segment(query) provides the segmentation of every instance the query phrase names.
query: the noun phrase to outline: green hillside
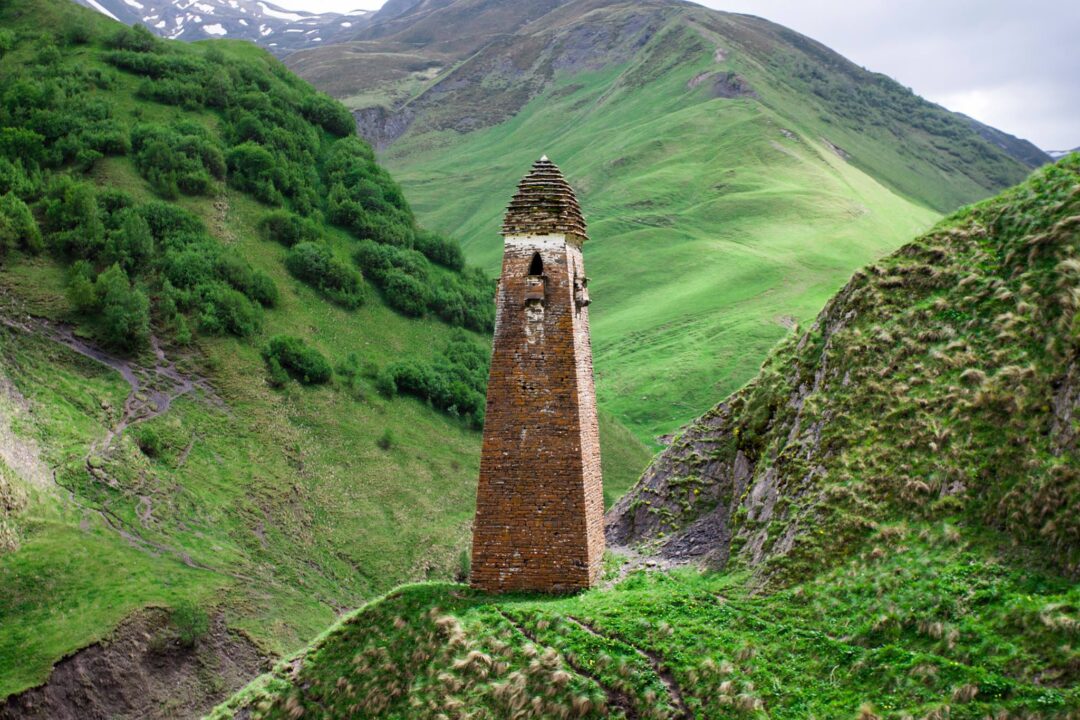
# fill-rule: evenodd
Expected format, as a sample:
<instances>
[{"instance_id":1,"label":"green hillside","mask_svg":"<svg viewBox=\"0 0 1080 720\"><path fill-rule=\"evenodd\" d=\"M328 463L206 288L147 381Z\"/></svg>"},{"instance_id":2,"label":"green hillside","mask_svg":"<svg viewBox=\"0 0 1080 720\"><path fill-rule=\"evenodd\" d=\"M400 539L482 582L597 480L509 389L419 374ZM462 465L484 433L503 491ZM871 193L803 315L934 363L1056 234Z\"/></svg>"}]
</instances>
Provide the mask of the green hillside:
<instances>
[{"instance_id":1,"label":"green hillside","mask_svg":"<svg viewBox=\"0 0 1080 720\"><path fill-rule=\"evenodd\" d=\"M1079 588L1078 390L1080 243L1080 155L1073 155L992 200L963 209L899 251L859 271L810 326L775 349L754 381L686 429L609 515L609 541L624 544L610 562L611 587L567 598L485 596L455 584L405 585L345 618L306 651L282 663L215 711L211 718L601 718L951 718L955 719L1080 717Z\"/></svg>"},{"instance_id":2,"label":"green hillside","mask_svg":"<svg viewBox=\"0 0 1080 720\"><path fill-rule=\"evenodd\" d=\"M584 251L596 292L592 318L599 401L647 443L683 425L711 402L743 385L793 321L808 321L855 268L899 246L944 213L1020 181L1030 169L978 135L969 120L924 101L890 79L864 70L808 38L758 18L714 11L687 3L578 0L526 3L457 1L420 4L411 12L363 31L356 41L298 53L286 61L301 75L357 110L362 134L378 141L381 155L426 224L461 238L469 259L494 270L499 258L498 224L506 196L528 163L544 152L560 164L582 201L592 239Z\"/></svg>"},{"instance_id":3,"label":"green hillside","mask_svg":"<svg viewBox=\"0 0 1080 720\"><path fill-rule=\"evenodd\" d=\"M170 608L173 622L148 641L150 660L170 653L196 670L205 658L182 651L184 632L220 621L264 657L299 648L341 613L404 581L456 577L472 518L493 307L491 278L464 263L456 241L420 228L399 188L354 134L351 116L262 51L242 42L169 43L61 0L4 0L0 8L0 587L0 699L45 681L54 662L109 635L121 620L147 605ZM622 427L605 416L603 430L611 501L636 478L648 454ZM203 667L190 707L233 690ZM111 716L127 712L103 703L86 711ZM38 705L43 718L60 710Z\"/></svg>"}]
</instances>

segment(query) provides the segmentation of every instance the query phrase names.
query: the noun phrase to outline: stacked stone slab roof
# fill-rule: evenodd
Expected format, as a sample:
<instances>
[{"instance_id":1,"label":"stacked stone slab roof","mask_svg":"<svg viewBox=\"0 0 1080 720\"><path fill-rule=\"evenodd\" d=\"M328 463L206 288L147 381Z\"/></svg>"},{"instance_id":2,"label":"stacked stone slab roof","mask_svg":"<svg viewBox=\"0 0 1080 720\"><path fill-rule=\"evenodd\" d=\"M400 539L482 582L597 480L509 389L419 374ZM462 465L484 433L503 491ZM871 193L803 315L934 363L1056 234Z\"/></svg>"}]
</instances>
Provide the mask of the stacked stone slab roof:
<instances>
[{"instance_id":1,"label":"stacked stone slab roof","mask_svg":"<svg viewBox=\"0 0 1080 720\"><path fill-rule=\"evenodd\" d=\"M587 239L585 222L575 194L556 165L544 156L533 165L530 171L519 184L517 191L507 208L502 230L502 235L545 235L560 234L575 235L583 239Z\"/></svg>"}]
</instances>

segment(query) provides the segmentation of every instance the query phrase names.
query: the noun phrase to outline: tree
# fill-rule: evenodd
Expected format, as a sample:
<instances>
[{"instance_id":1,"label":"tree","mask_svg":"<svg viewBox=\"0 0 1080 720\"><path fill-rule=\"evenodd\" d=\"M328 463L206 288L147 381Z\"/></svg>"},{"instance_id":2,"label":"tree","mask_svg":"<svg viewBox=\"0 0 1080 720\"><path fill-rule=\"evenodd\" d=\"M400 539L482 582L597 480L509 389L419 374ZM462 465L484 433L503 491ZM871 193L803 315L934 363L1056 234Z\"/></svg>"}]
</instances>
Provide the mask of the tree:
<instances>
[{"instance_id":1,"label":"tree","mask_svg":"<svg viewBox=\"0 0 1080 720\"><path fill-rule=\"evenodd\" d=\"M106 342L111 345L128 351L137 349L145 345L149 337L149 300L141 290L131 285L127 274L117 262L99 276L95 284L95 291L101 310L101 321L102 333Z\"/></svg>"},{"instance_id":2,"label":"tree","mask_svg":"<svg viewBox=\"0 0 1080 720\"><path fill-rule=\"evenodd\" d=\"M11 50L16 45L16 36L13 31L5 29L0 29L0 59Z\"/></svg>"},{"instance_id":3,"label":"tree","mask_svg":"<svg viewBox=\"0 0 1080 720\"><path fill-rule=\"evenodd\" d=\"M134 273L144 267L153 254L154 240L149 223L138 213L131 209L121 210L122 218L119 230L111 234L107 247L108 259L121 265L127 273Z\"/></svg>"},{"instance_id":4,"label":"tree","mask_svg":"<svg viewBox=\"0 0 1080 720\"><path fill-rule=\"evenodd\" d=\"M8 251L17 248L36 253L42 249L42 243L41 234L36 221L28 206L19 198L11 193L0 196L0 258Z\"/></svg>"}]
</instances>

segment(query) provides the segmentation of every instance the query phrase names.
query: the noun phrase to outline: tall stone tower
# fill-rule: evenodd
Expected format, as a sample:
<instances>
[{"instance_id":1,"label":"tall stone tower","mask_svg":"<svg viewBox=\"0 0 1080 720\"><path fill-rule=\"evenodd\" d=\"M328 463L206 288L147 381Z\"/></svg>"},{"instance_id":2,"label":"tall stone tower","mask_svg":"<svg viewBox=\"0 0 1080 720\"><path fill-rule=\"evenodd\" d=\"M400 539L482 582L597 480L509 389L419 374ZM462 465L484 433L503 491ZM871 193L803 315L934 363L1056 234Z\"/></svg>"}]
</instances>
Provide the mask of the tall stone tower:
<instances>
[{"instance_id":1,"label":"tall stone tower","mask_svg":"<svg viewBox=\"0 0 1080 720\"><path fill-rule=\"evenodd\" d=\"M503 227L504 255L498 290L494 345L489 382L472 552L471 586L490 592L524 591L567 592L592 586L600 575L604 546L601 466L588 317L589 300L582 252L587 230L575 195L557 167L543 156L520 183L506 213Z\"/></svg>"}]
</instances>

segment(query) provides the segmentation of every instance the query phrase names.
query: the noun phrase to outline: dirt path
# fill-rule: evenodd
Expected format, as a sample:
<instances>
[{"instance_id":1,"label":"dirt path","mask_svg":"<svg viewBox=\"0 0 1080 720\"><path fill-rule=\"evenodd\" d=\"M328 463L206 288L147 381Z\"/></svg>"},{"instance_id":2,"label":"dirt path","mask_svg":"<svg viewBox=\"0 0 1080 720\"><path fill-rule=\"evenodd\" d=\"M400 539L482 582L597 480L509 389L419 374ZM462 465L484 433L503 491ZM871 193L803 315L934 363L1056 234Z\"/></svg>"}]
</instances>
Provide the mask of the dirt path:
<instances>
[{"instance_id":1,"label":"dirt path","mask_svg":"<svg viewBox=\"0 0 1080 720\"><path fill-rule=\"evenodd\" d=\"M20 314L18 318L0 316L0 325L52 341L119 373L130 387L120 418L108 429L104 436L91 444L83 458L87 472L97 480L115 488L120 486L109 474L98 458L107 454L115 440L129 427L152 419L165 413L178 398L198 390L209 403L224 407L223 403L206 378L185 373L165 353L156 338L151 337L153 366L140 365L137 361L124 358L93 345L75 335L72 328L43 318ZM54 468L51 473L54 484L65 491L69 500L81 509L98 514L106 525L134 547L155 556L165 554L190 567L225 574L248 582L250 578L199 563L184 551L147 539L106 505L98 506L82 502L74 491L61 483ZM141 495L136 512L143 529L151 526L153 508L151 498Z\"/></svg>"},{"instance_id":2,"label":"dirt path","mask_svg":"<svg viewBox=\"0 0 1080 720\"><path fill-rule=\"evenodd\" d=\"M18 320L0 316L0 323L9 328L47 339L62 345L119 373L131 388L120 419L106 434L104 438L92 445L90 452L107 450L115 438L122 434L129 426L152 419L166 412L176 399L197 389L210 401L216 404L222 404L207 379L182 372L173 361L169 360L155 336L150 339L154 363L152 367L147 367L93 345L75 335L72 327L52 322L42 318L27 316Z\"/></svg>"},{"instance_id":3,"label":"dirt path","mask_svg":"<svg viewBox=\"0 0 1080 720\"><path fill-rule=\"evenodd\" d=\"M665 572L678 567L683 567L692 564L688 561L682 561L655 555L646 555L628 546L622 546L608 545L606 550L623 560L617 573L612 577L604 579L601 583L601 587L609 589L626 578L630 573L637 570L656 571Z\"/></svg>"}]
</instances>

